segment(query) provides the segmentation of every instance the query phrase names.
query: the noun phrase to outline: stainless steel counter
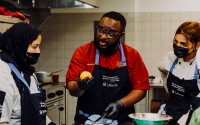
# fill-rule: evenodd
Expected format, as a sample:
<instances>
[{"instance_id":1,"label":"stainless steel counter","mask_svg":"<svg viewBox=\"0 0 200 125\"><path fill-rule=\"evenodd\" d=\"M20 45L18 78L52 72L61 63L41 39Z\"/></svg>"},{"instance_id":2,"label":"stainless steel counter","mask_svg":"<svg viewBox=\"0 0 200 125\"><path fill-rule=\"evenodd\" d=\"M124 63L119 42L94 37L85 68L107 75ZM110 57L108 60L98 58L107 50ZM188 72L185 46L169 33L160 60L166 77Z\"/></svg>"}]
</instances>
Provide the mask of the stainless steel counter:
<instances>
[{"instance_id":1,"label":"stainless steel counter","mask_svg":"<svg viewBox=\"0 0 200 125\"><path fill-rule=\"evenodd\" d=\"M48 111L47 116L57 125L66 125L66 93L65 82L60 82L56 84L54 83L44 83L40 85L46 92L46 100Z\"/></svg>"},{"instance_id":2,"label":"stainless steel counter","mask_svg":"<svg viewBox=\"0 0 200 125\"><path fill-rule=\"evenodd\" d=\"M164 87L162 79L159 77L155 77L155 79L149 79L150 85L150 90L147 91L146 104L146 106L147 112L151 112L150 111L151 100L155 98L155 89L159 88L157 89L162 88L163 90Z\"/></svg>"}]
</instances>

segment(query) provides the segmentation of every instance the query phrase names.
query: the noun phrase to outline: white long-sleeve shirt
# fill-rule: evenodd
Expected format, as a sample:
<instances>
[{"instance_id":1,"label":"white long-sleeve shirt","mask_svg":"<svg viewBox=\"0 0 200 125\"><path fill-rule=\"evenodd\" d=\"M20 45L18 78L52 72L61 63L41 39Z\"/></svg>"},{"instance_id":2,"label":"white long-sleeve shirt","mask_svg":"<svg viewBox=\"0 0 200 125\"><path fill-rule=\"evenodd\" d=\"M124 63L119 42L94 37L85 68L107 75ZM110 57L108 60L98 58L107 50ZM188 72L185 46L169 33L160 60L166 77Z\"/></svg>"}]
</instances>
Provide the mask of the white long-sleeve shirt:
<instances>
[{"instance_id":1,"label":"white long-sleeve shirt","mask_svg":"<svg viewBox=\"0 0 200 125\"><path fill-rule=\"evenodd\" d=\"M11 73L11 70L7 63L6 63L0 59L0 91L4 92L6 93L5 98L3 101L3 104L1 108L2 110L2 114L0 120L0 125L21 125L21 107L20 94L15 82ZM38 84L34 77L32 75L31 77L30 90L31 94L35 93L39 93L39 91L36 84ZM49 118L47 117L46 125L47 125L51 122Z\"/></svg>"},{"instance_id":2,"label":"white long-sleeve shirt","mask_svg":"<svg viewBox=\"0 0 200 125\"><path fill-rule=\"evenodd\" d=\"M175 66L174 71L173 69L172 74L179 78L180 79L182 79L189 80L194 78L194 73L196 69L197 61L196 63L196 58L191 59L189 62L183 62L185 61L179 60L178 62ZM167 78L170 70L173 63L177 57L175 55L173 51L172 51L168 53L163 57L161 58L158 68L161 72L161 75L163 79L165 88L167 91L166 83L167 85ZM198 78L198 88L200 88L200 81Z\"/></svg>"}]
</instances>

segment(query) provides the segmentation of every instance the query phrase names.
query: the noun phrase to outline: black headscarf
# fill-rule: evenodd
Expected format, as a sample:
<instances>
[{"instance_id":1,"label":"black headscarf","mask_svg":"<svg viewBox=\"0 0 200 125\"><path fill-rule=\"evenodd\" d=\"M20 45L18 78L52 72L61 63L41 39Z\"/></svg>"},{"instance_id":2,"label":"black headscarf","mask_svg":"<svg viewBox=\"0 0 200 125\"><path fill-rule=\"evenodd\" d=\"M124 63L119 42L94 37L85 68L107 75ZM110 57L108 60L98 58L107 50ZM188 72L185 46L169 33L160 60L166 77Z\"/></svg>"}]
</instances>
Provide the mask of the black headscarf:
<instances>
[{"instance_id":1,"label":"black headscarf","mask_svg":"<svg viewBox=\"0 0 200 125\"><path fill-rule=\"evenodd\" d=\"M34 71L35 73L35 68L32 66L26 64L25 59L27 51L29 44L33 42L41 32L40 30L33 26L33 25L21 22L15 24L1 35L0 40L0 49L3 51L1 55L1 59L6 62L11 63L12 63L21 71L25 74L27 74L30 76Z\"/></svg>"},{"instance_id":2,"label":"black headscarf","mask_svg":"<svg viewBox=\"0 0 200 125\"><path fill-rule=\"evenodd\" d=\"M35 72L35 68L32 66L28 65L25 61L25 59L27 51L29 44L33 42L41 32L40 30L29 24L25 23L19 23L15 24L0 36L0 48L3 52L0 52L0 58L4 61L8 63L13 63L19 71L23 72L25 80L26 80L29 85L30 85L30 76ZM31 102L31 97L30 93L28 89L18 77L12 72L13 77L18 88L21 96L21 125L39 125L37 117L37 113L36 113L33 105Z\"/></svg>"}]
</instances>

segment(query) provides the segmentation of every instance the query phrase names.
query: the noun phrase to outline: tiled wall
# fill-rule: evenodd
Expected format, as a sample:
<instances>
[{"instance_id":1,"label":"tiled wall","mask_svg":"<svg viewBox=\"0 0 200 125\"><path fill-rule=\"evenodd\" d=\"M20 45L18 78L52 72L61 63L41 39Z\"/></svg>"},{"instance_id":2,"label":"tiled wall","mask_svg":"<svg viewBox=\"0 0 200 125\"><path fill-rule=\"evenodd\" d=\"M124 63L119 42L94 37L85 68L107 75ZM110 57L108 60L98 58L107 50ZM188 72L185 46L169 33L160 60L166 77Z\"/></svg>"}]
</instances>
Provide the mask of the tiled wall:
<instances>
[{"instance_id":1,"label":"tiled wall","mask_svg":"<svg viewBox=\"0 0 200 125\"><path fill-rule=\"evenodd\" d=\"M200 21L200 12L160 12L150 12L148 13L144 12L138 13L123 13L127 20L126 36L125 37L127 44L137 49L140 53L146 65L150 75L154 75L159 76L159 72L157 71L157 67L159 60L164 54L172 49L172 40L176 29L179 25L185 21ZM82 13L80 14L52 14L45 24L41 26L43 37L41 48L41 57L39 62L37 65L37 70L44 70L49 72L61 69L65 69L61 74L60 81L65 81L65 74L70 61L70 59L75 49L79 46L93 39L93 21L100 19L102 15L101 13L88 13L86 14ZM73 119L75 111L76 103L76 98L67 95L67 125L71 125L73 123ZM136 105L136 112L147 112L147 109L145 105L146 100L144 99Z\"/></svg>"}]
</instances>

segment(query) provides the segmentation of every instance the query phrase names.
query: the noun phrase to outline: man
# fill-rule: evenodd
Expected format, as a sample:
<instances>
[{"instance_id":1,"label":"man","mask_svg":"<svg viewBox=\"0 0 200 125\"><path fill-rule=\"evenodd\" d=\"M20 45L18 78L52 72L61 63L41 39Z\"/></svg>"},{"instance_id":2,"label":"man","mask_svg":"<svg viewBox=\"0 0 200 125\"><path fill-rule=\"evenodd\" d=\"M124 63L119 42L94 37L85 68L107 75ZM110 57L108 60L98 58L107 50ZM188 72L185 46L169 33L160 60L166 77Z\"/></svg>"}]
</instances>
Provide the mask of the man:
<instances>
[{"instance_id":1,"label":"man","mask_svg":"<svg viewBox=\"0 0 200 125\"><path fill-rule=\"evenodd\" d=\"M128 115L135 112L134 108L134 104L138 102L146 96L146 92L149 88L148 73L139 53L134 49L128 46L120 40L124 33L125 28L126 24L126 19L120 13L111 11L112 12L105 13L100 20L96 28L94 41L88 43L76 49L71 60L66 76L67 88L72 96L78 97L77 107L76 111L75 120L75 125L83 124L91 114L100 114L107 113L107 118L115 119L118 120L119 124L132 123ZM80 73L85 70L91 72L93 76L92 78L86 78L83 80L79 80Z\"/></svg>"}]
</instances>

